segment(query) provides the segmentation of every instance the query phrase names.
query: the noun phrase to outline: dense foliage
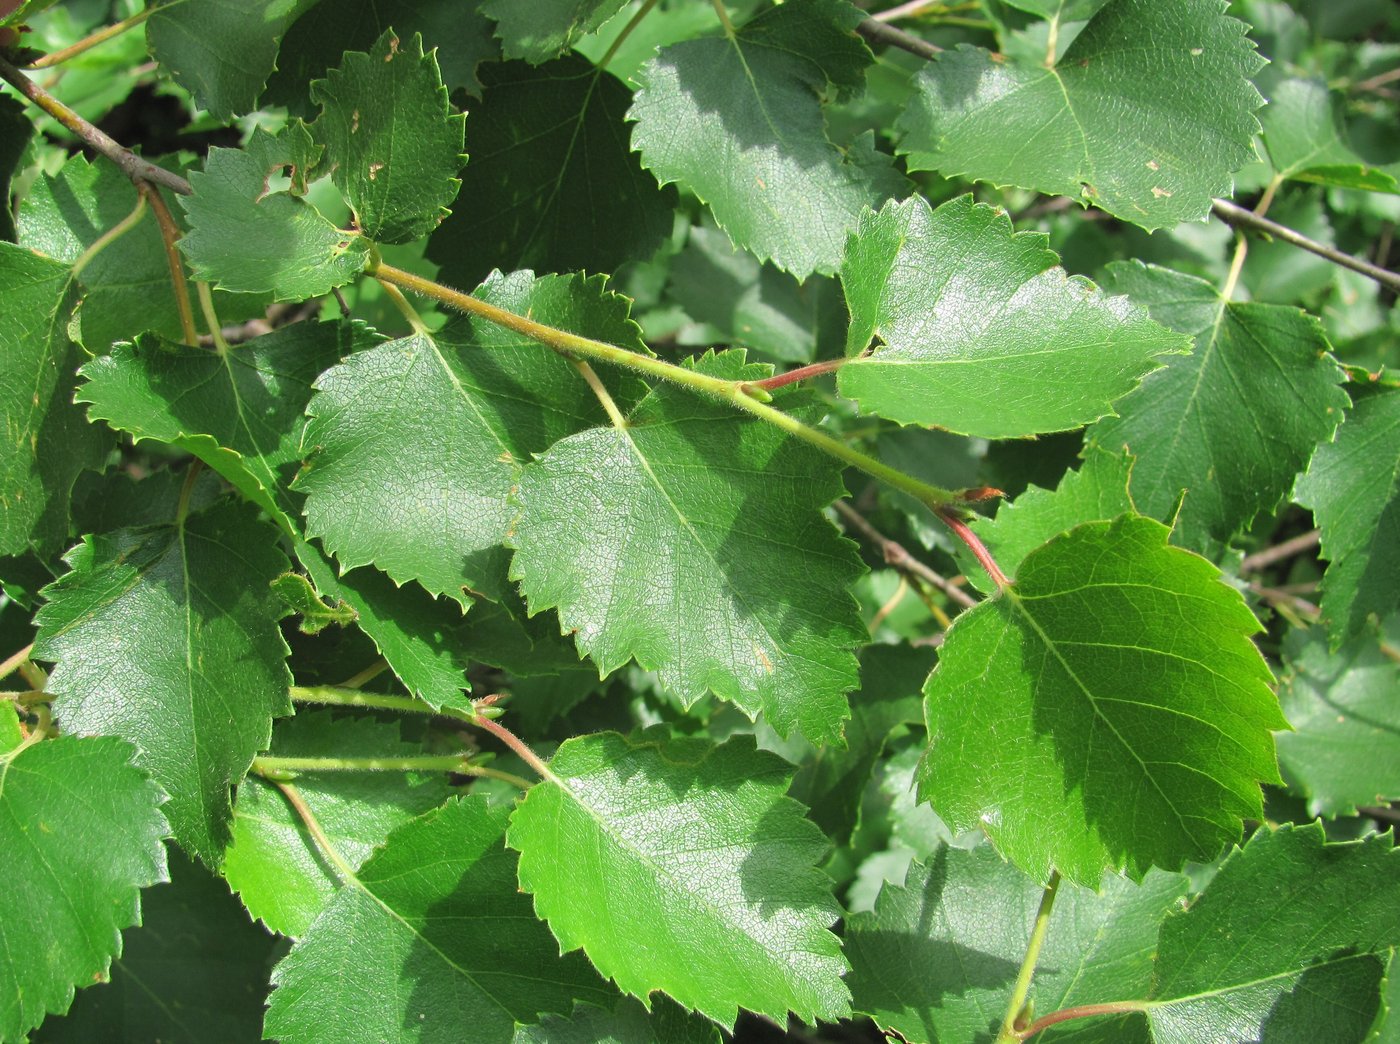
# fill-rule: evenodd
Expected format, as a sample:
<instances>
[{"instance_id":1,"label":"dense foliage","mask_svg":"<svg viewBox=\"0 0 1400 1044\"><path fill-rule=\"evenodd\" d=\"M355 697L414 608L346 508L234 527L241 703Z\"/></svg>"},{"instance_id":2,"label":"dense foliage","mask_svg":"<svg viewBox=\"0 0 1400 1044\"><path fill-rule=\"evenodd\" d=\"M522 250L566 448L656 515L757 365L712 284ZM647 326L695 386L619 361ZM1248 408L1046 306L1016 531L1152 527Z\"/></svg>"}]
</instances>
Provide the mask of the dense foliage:
<instances>
[{"instance_id":1,"label":"dense foliage","mask_svg":"<svg viewBox=\"0 0 1400 1044\"><path fill-rule=\"evenodd\" d=\"M876 13L839 0L4 0L0 15L0 458L0 1040L628 1042L806 1041L1349 1042L1400 1040L1400 855L1400 380L1392 238L1400 210L1400 8L1383 0L927 0Z\"/></svg>"}]
</instances>

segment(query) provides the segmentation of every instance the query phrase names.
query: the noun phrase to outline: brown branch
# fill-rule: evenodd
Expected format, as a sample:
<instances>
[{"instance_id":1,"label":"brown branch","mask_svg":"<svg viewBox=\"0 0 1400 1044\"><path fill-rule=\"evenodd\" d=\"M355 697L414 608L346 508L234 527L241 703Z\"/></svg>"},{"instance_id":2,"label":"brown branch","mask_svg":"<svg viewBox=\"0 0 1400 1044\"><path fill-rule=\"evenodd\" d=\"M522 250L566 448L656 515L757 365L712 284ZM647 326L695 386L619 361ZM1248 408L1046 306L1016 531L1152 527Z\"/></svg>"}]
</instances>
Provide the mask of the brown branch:
<instances>
[{"instance_id":1,"label":"brown branch","mask_svg":"<svg viewBox=\"0 0 1400 1044\"><path fill-rule=\"evenodd\" d=\"M188 181L139 157L63 104L5 60L0 59L0 77L96 151L113 162L135 183L149 182L162 185L180 194L187 195L192 192Z\"/></svg>"},{"instance_id":2,"label":"brown branch","mask_svg":"<svg viewBox=\"0 0 1400 1044\"><path fill-rule=\"evenodd\" d=\"M1223 199L1214 199L1212 205L1213 212L1229 225L1239 228L1247 228L1266 233L1276 239L1304 249L1336 264L1362 274L1388 287L1400 291L1400 274L1380 267L1366 260L1353 257L1334 248L1311 239L1295 231Z\"/></svg>"},{"instance_id":3,"label":"brown branch","mask_svg":"<svg viewBox=\"0 0 1400 1044\"><path fill-rule=\"evenodd\" d=\"M1320 540L1320 531L1315 529L1249 555L1242 559L1239 568L1240 573L1257 572L1272 564L1289 558L1318 545Z\"/></svg>"},{"instance_id":4,"label":"brown branch","mask_svg":"<svg viewBox=\"0 0 1400 1044\"><path fill-rule=\"evenodd\" d=\"M882 44L898 48L926 59L932 59L942 52L943 48L898 29L872 17L867 17L856 26L856 32L872 44Z\"/></svg>"},{"instance_id":5,"label":"brown branch","mask_svg":"<svg viewBox=\"0 0 1400 1044\"><path fill-rule=\"evenodd\" d=\"M837 501L833 506L839 515L879 549L888 564L901 573L924 582L938 589L952 601L965 608L972 608L978 603L958 586L914 557L899 543L883 535L862 515L844 501Z\"/></svg>"}]
</instances>

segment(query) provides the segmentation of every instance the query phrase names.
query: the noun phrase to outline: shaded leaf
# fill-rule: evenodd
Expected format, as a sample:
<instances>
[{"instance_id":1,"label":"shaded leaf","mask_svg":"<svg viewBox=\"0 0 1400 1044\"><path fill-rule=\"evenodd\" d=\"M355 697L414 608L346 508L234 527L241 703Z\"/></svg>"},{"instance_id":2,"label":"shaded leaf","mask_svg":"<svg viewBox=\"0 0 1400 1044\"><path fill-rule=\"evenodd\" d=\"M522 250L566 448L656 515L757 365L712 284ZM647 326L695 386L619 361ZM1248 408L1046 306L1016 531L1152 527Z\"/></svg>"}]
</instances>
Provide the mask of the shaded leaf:
<instances>
[{"instance_id":1,"label":"shaded leaf","mask_svg":"<svg viewBox=\"0 0 1400 1044\"><path fill-rule=\"evenodd\" d=\"M853 358L839 371L838 388L868 411L899 422L929 425L984 437L1006 437L1069 429L1097 419L1156 366L1155 355L1184 351L1184 339L1160 327L1125 297L1108 297L1082 277L1068 277L1039 233L1014 233L1005 213L962 195L935 210L920 196L864 216L847 244L840 275L852 318L846 350Z\"/></svg>"},{"instance_id":2,"label":"shaded leaf","mask_svg":"<svg viewBox=\"0 0 1400 1044\"><path fill-rule=\"evenodd\" d=\"M722 1037L713 1023L700 1016L687 1013L661 993L650 1000L654 1010L649 1011L631 998L620 1001L612 1012L590 1005L579 1005L571 1018L547 1016L537 1025L518 1027L512 1044L720 1044Z\"/></svg>"},{"instance_id":3,"label":"shaded leaf","mask_svg":"<svg viewBox=\"0 0 1400 1044\"><path fill-rule=\"evenodd\" d=\"M441 265L440 279L453 285L475 285L493 268L561 272L573 270L611 272L630 260L643 260L652 255L672 230L675 190L661 189L629 149L623 115L633 95L618 79L576 54L535 68L520 62L488 66L482 71L483 99L471 109L472 159L462 172L462 200L491 200L490 205L459 206L431 238L427 255Z\"/></svg>"},{"instance_id":4,"label":"shaded leaf","mask_svg":"<svg viewBox=\"0 0 1400 1044\"><path fill-rule=\"evenodd\" d=\"M566 50L579 38L597 30L626 4L626 0L484 0L482 10L497 22L497 34L501 39L506 56L510 58L524 58L536 64L547 61Z\"/></svg>"},{"instance_id":5,"label":"shaded leaf","mask_svg":"<svg viewBox=\"0 0 1400 1044\"><path fill-rule=\"evenodd\" d=\"M1288 179L1333 186L1391 193L1400 192L1396 177L1400 170L1400 154L1378 157L1379 161L1366 159L1357 151L1348 134L1340 96L1334 96L1321 80L1289 78L1274 85L1268 105L1261 116L1264 144L1277 174ZM1395 169L1377 169L1388 164L1394 165Z\"/></svg>"},{"instance_id":6,"label":"shaded leaf","mask_svg":"<svg viewBox=\"0 0 1400 1044\"><path fill-rule=\"evenodd\" d=\"M699 739L668 739L654 733L630 740L612 732L566 740L549 763L553 776L531 789L512 817L508 843L521 852L520 882L566 951L582 948L599 971L635 997L661 989L681 1004L732 1028L739 1007L783 1019L789 1009L808 1022L847 1015L847 990L840 977L846 965L828 928L839 914L826 877L815 865L827 845L818 830L801 816L801 806L784 796L791 769L780 757L755 750L751 737L737 737L718 747Z\"/></svg>"},{"instance_id":7,"label":"shaded leaf","mask_svg":"<svg viewBox=\"0 0 1400 1044\"><path fill-rule=\"evenodd\" d=\"M1167 545L1166 526L1129 514L1111 522L1084 523L1025 557L1012 587L960 616L949 631L925 691L930 748L921 769L920 793L955 831L980 824L1005 857L1042 882L1054 866L1070 879L1092 887L1110 867L1140 879L1152 865L1177 870L1186 859L1208 861L1241 832L1241 819L1263 814L1259 782L1278 782L1271 731L1287 727L1269 687L1270 671L1248 637L1260 628L1238 592L1220 582L1218 570L1204 559Z\"/></svg>"}]
</instances>

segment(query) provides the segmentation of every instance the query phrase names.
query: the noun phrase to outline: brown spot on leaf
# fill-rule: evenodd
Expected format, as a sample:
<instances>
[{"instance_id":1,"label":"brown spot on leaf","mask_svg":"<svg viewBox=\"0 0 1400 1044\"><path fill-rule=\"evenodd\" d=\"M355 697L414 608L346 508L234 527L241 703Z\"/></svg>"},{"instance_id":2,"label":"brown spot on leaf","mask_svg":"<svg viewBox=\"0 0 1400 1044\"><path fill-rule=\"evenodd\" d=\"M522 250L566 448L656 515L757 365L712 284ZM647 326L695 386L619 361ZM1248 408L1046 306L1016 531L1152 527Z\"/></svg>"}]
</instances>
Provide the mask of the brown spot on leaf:
<instances>
[{"instance_id":1,"label":"brown spot on leaf","mask_svg":"<svg viewBox=\"0 0 1400 1044\"><path fill-rule=\"evenodd\" d=\"M1169 198L1172 196L1172 192L1161 188L1155 185L1151 190L1155 198Z\"/></svg>"},{"instance_id":2,"label":"brown spot on leaf","mask_svg":"<svg viewBox=\"0 0 1400 1044\"><path fill-rule=\"evenodd\" d=\"M1150 170L1156 171L1160 169L1159 164L1154 160L1150 160L1145 164Z\"/></svg>"},{"instance_id":3,"label":"brown spot on leaf","mask_svg":"<svg viewBox=\"0 0 1400 1044\"><path fill-rule=\"evenodd\" d=\"M368 173L369 180L373 181L377 178L377 173L386 165L381 162L377 162L369 164Z\"/></svg>"}]
</instances>

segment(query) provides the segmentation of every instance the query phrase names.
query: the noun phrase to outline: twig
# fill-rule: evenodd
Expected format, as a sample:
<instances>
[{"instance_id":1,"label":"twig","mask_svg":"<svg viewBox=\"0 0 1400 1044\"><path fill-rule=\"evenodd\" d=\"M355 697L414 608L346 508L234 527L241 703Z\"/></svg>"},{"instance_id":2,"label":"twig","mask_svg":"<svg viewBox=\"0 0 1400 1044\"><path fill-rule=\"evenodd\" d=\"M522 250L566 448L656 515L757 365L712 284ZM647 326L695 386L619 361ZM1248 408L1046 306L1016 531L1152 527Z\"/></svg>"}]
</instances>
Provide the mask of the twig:
<instances>
[{"instance_id":1,"label":"twig","mask_svg":"<svg viewBox=\"0 0 1400 1044\"><path fill-rule=\"evenodd\" d=\"M1212 205L1213 212L1225 222L1235 227L1243 227L1263 232L1277 239L1302 248L1341 266L1360 273L1400 292L1400 274L1377 266L1365 260L1356 258L1302 235L1295 231L1223 199L1214 199Z\"/></svg>"},{"instance_id":2,"label":"twig","mask_svg":"<svg viewBox=\"0 0 1400 1044\"><path fill-rule=\"evenodd\" d=\"M33 647L31 643L5 659L0 665L0 679L6 678L30 658Z\"/></svg>"},{"instance_id":3,"label":"twig","mask_svg":"<svg viewBox=\"0 0 1400 1044\"><path fill-rule=\"evenodd\" d=\"M917 14L925 9L941 4L943 0L910 0L884 11L878 12L870 16L875 20L886 23Z\"/></svg>"},{"instance_id":4,"label":"twig","mask_svg":"<svg viewBox=\"0 0 1400 1044\"><path fill-rule=\"evenodd\" d=\"M868 540L881 550L885 560L890 566L903 574L911 575L937 588L952 601L965 608L971 608L979 603L952 582L912 556L902 545L879 532L865 517L844 501L837 501L833 506L839 515L853 526Z\"/></svg>"},{"instance_id":5,"label":"twig","mask_svg":"<svg viewBox=\"0 0 1400 1044\"><path fill-rule=\"evenodd\" d=\"M188 181L139 157L59 101L4 59L0 59L0 76L27 98L42 109L85 143L117 165L134 183L150 182L162 185L185 196L192 192Z\"/></svg>"},{"instance_id":6,"label":"twig","mask_svg":"<svg viewBox=\"0 0 1400 1044\"><path fill-rule=\"evenodd\" d=\"M147 7L135 14L114 24L106 26L69 46L45 55L29 65L28 69L42 69L57 65L105 42L142 23L159 9L155 7Z\"/></svg>"},{"instance_id":7,"label":"twig","mask_svg":"<svg viewBox=\"0 0 1400 1044\"><path fill-rule=\"evenodd\" d=\"M942 52L943 48L886 24L874 17L868 17L856 26L856 32L870 42L895 47L926 59L932 59Z\"/></svg>"},{"instance_id":8,"label":"twig","mask_svg":"<svg viewBox=\"0 0 1400 1044\"><path fill-rule=\"evenodd\" d=\"M1352 84L1352 90L1371 91L1396 81L1400 79L1400 68L1396 68L1361 81Z\"/></svg>"},{"instance_id":9,"label":"twig","mask_svg":"<svg viewBox=\"0 0 1400 1044\"><path fill-rule=\"evenodd\" d=\"M1294 537L1249 555L1242 559L1239 568L1239 573L1257 572L1272 564L1289 558L1318 545L1320 540L1320 531L1316 529Z\"/></svg>"},{"instance_id":10,"label":"twig","mask_svg":"<svg viewBox=\"0 0 1400 1044\"><path fill-rule=\"evenodd\" d=\"M157 220L163 242L184 343L192 346L199 343L182 260L177 245L182 233L156 185L145 182L137 182L138 191L147 199Z\"/></svg>"}]
</instances>

